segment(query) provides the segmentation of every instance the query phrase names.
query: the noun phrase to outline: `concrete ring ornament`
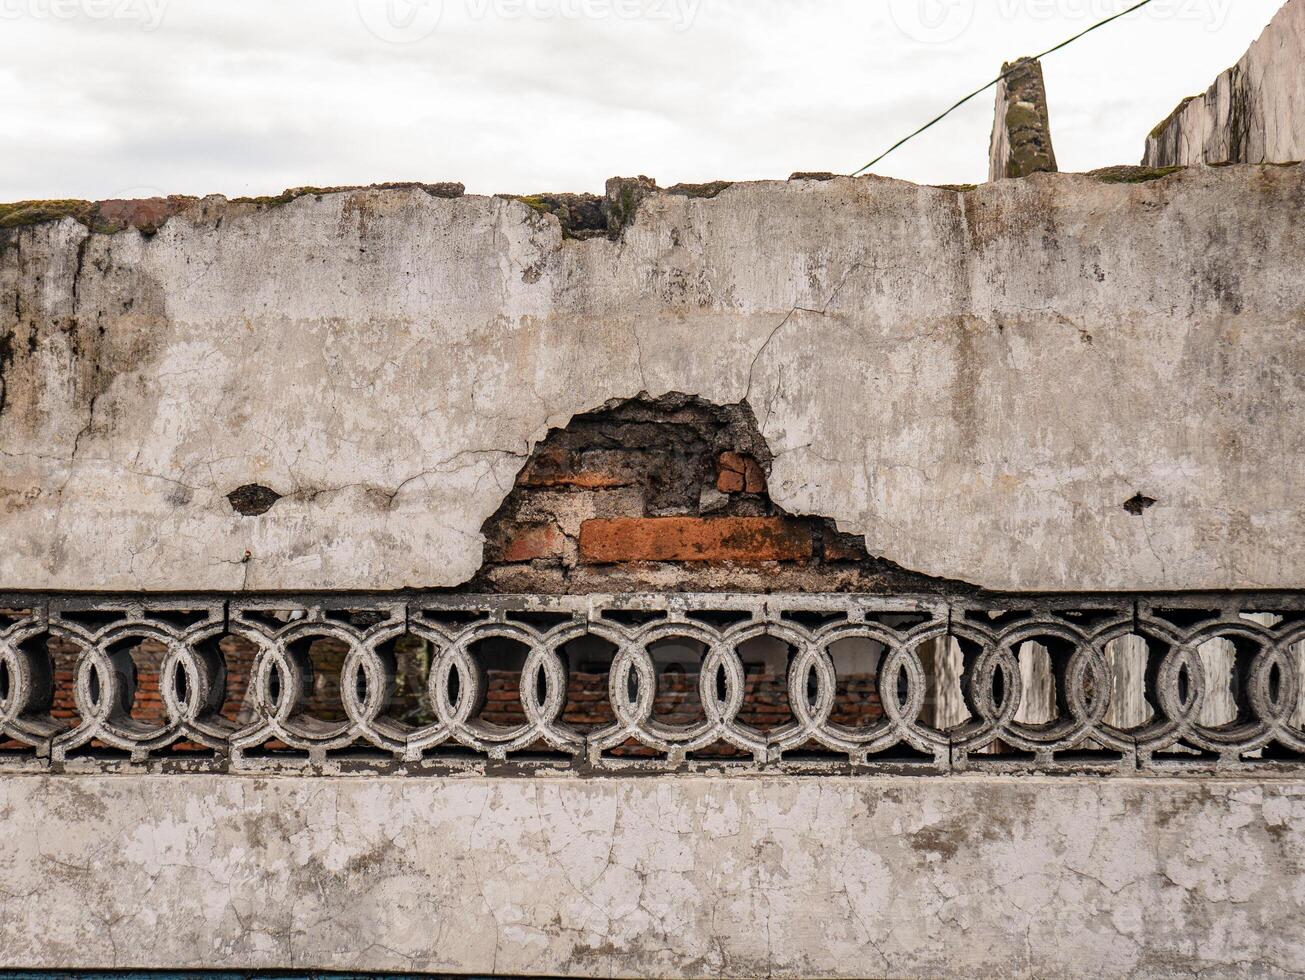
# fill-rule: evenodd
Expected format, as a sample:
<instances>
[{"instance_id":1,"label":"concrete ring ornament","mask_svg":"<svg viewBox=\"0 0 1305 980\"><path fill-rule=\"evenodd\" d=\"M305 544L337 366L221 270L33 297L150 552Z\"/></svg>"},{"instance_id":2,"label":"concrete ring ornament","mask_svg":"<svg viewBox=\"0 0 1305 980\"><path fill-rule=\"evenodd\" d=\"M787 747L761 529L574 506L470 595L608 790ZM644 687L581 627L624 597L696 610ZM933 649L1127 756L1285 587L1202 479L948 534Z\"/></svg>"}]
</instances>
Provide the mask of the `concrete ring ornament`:
<instances>
[{"instance_id":1,"label":"concrete ring ornament","mask_svg":"<svg viewBox=\"0 0 1305 980\"><path fill-rule=\"evenodd\" d=\"M297 649L300 644L318 639L334 639L348 646L346 660L361 648L361 639L348 627L340 623L301 619L265 642L256 657L251 678L255 707L264 723L259 741L273 736L291 747L308 752L319 760L325 752L347 747L359 737L357 713L360 706L356 698L350 712L350 701L342 690L342 699L348 719L335 723L312 718L304 714L305 704L310 697L315 668L308 653ZM251 739L243 737L239 741L247 745Z\"/></svg>"},{"instance_id":2,"label":"concrete ring ornament","mask_svg":"<svg viewBox=\"0 0 1305 980\"><path fill-rule=\"evenodd\" d=\"M1273 740L1282 723L1290 717L1295 704L1296 680L1294 671L1286 669L1291 661L1268 630L1249 621L1235 624L1215 623L1197 629L1184 640L1183 648L1200 667L1205 697L1209 697L1212 686L1199 651L1205 644L1216 639L1226 640L1234 645L1234 669L1242 662L1245 688L1238 718L1224 725L1212 726L1201 724L1198 717L1182 737L1194 747L1223 755L1239 755L1262 747ZM1247 663L1246 652L1236 649L1238 640L1258 648ZM1273 681L1276 667L1279 680L1275 697Z\"/></svg>"},{"instance_id":3,"label":"concrete ring ornament","mask_svg":"<svg viewBox=\"0 0 1305 980\"><path fill-rule=\"evenodd\" d=\"M1292 725L1305 698L1305 683L1301 680L1305 672L1305 623L1289 632L1276 638L1272 657L1265 657L1266 663L1263 675L1252 671L1252 705L1263 704L1271 715L1275 739L1280 746L1290 752L1305 754L1305 730ZM1276 697L1272 696L1271 678L1268 670L1275 663L1280 671Z\"/></svg>"},{"instance_id":4,"label":"concrete ring ornament","mask_svg":"<svg viewBox=\"0 0 1305 980\"><path fill-rule=\"evenodd\" d=\"M1159 691L1147 689L1143 693L1156 709L1157 716L1150 721L1133 728L1124 729L1104 722L1113 698L1112 692L1102 696L1101 691L1110 691L1110 659L1106 653L1107 647L1115 641L1132 635L1169 647L1168 659L1181 646L1183 638L1180 632L1164 621L1140 617L1136 622L1119 622L1108 625L1090 635L1086 656L1071 663L1068 697L1070 709L1076 716L1095 719L1089 738L1106 748L1126 753L1142 750L1144 744L1155 747L1173 744L1168 736L1177 729L1159 718ZM1154 658L1148 654L1148 677L1155 673L1150 666ZM1092 698L1089 704L1086 687L1091 683Z\"/></svg>"},{"instance_id":5,"label":"concrete ring ornament","mask_svg":"<svg viewBox=\"0 0 1305 980\"><path fill-rule=\"evenodd\" d=\"M1180 645L1170 650L1164 657L1155 676L1156 718L1138 736L1139 750L1158 751L1171 747L1193 734L1197 728L1199 715L1205 699L1206 677L1202 660L1194 649L1185 645Z\"/></svg>"},{"instance_id":6,"label":"concrete ring ornament","mask_svg":"<svg viewBox=\"0 0 1305 980\"><path fill-rule=\"evenodd\" d=\"M918 651L923 643L950 636L948 625L944 623L932 623L910 633L902 642L892 644L880 666L878 682L880 701L887 723L862 744L863 752L881 752L905 742L920 751L931 753L937 758L943 758L949 751L949 742L946 734L919 721L925 702L927 679Z\"/></svg>"},{"instance_id":7,"label":"concrete ring ornament","mask_svg":"<svg viewBox=\"0 0 1305 980\"><path fill-rule=\"evenodd\" d=\"M1069 710L1069 716L1058 718L1044 724L1028 724L1011 719L1003 727L1002 737L1016 748L1025 751L1068 751L1076 747L1095 723L1091 718L1091 712L1099 710L1096 722L1105 715L1106 703L1089 706L1083 696L1081 681L1091 667L1084 654L1089 648L1086 635L1076 627L1057 621L1037 621L1018 625L999 636L999 646L1019 669L1018 650L1026 643L1047 640L1057 641L1074 648L1061 675L1056 677L1054 670L1052 681L1057 687L1057 697ZM1072 707L1070 691L1077 684L1073 678L1078 678L1078 704Z\"/></svg>"},{"instance_id":8,"label":"concrete ring ornament","mask_svg":"<svg viewBox=\"0 0 1305 980\"><path fill-rule=\"evenodd\" d=\"M830 746L825 736L826 727L835 702L837 679L833 664L824 645L804 629L784 623L746 623L730 631L724 639L736 650L743 644L760 637L770 637L785 642L793 651L785 680L793 722L774 730L764 739L766 756L773 761L781 758L784 751L801 746L814 739L837 751L838 745ZM764 737L753 729L740 727L740 734L759 739ZM741 692L738 706L732 708L729 718L735 718L744 705ZM815 687L814 704L809 697L809 691L813 678ZM742 661L736 656L739 665L742 670ZM746 686L746 674L741 683Z\"/></svg>"},{"instance_id":9,"label":"concrete ring ornament","mask_svg":"<svg viewBox=\"0 0 1305 980\"><path fill-rule=\"evenodd\" d=\"M54 691L53 665L48 652L29 649L25 645L41 636L45 631L43 624L35 623L27 627L14 630L0 636L0 735L34 748L46 748L51 737L64 728L49 717Z\"/></svg>"},{"instance_id":10,"label":"concrete ring ornament","mask_svg":"<svg viewBox=\"0 0 1305 980\"><path fill-rule=\"evenodd\" d=\"M557 701L559 712L566 695L565 671L555 653L545 648L537 632L519 624L490 622L473 625L440 653L431 671L429 693L437 716L452 738L466 746L486 753L492 758L503 759L507 753L525 748L542 737L543 716L539 710L531 715L531 700L525 690L527 683L533 683L538 670L543 669L546 684L545 705ZM529 651L519 679L521 703L528 720L523 724L509 727L479 720L478 716L487 700L487 680L483 665L470 652L471 645L492 638L507 639L524 645ZM454 671L459 679L456 704L450 695Z\"/></svg>"},{"instance_id":11,"label":"concrete ring ornament","mask_svg":"<svg viewBox=\"0 0 1305 980\"><path fill-rule=\"evenodd\" d=\"M175 742L181 733L184 719L165 701L167 717L163 724L151 725L137 721L131 715L135 694L136 665L128 643L134 640L154 641L166 647L165 659L184 654L185 641L172 632L155 625L129 622L117 625L100 633L79 659L76 675L75 698L81 721L77 729L58 740L61 755L96 738L111 747L130 752L134 758L142 758Z\"/></svg>"}]
</instances>

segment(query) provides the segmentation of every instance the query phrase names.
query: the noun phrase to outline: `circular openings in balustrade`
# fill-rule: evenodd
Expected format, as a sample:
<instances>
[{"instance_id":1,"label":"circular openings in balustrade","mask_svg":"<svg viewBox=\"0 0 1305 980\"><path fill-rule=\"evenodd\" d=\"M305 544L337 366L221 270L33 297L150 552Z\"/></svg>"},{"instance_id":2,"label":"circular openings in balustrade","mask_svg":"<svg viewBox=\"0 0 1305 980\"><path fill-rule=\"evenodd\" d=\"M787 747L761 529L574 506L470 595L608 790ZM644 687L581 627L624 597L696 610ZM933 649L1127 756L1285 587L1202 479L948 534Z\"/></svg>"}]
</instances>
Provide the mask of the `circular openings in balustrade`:
<instances>
[{"instance_id":1,"label":"circular openings in balustrade","mask_svg":"<svg viewBox=\"0 0 1305 980\"><path fill-rule=\"evenodd\" d=\"M252 693L251 682L259 648L254 642L239 634L222 634L194 644L192 648L213 680L209 686L199 716L204 720L234 730L255 722L258 716ZM193 695L189 674L179 671L173 686L179 703L189 706Z\"/></svg>"},{"instance_id":2,"label":"circular openings in balustrade","mask_svg":"<svg viewBox=\"0 0 1305 980\"><path fill-rule=\"evenodd\" d=\"M1238 635L1211 636L1195 645L1204 679L1204 698L1197 716L1197 723L1204 728L1217 729L1239 726L1252 721L1255 716L1251 703L1252 672L1257 668L1257 659L1264 650L1264 645L1255 638ZM1284 692L1284 674L1276 658L1263 666L1266 673L1263 681L1269 703L1280 702Z\"/></svg>"},{"instance_id":3,"label":"circular openings in balustrade","mask_svg":"<svg viewBox=\"0 0 1305 980\"><path fill-rule=\"evenodd\" d=\"M915 649L927 683L920 720L935 729L943 732L959 727L972 719L969 701L963 690L967 654L973 659L974 650L965 650L955 637L941 636L921 642ZM881 698L896 696L898 703L904 703L907 696L905 672L899 671L894 678L884 678L885 683L881 685Z\"/></svg>"},{"instance_id":4,"label":"circular openings in balustrade","mask_svg":"<svg viewBox=\"0 0 1305 980\"><path fill-rule=\"evenodd\" d=\"M834 703L829 721L846 729L854 731L870 729L881 722L884 716L879 690L879 677L888 649L882 642L866 637L854 636L837 640L829 644L827 650L834 669L836 680ZM814 698L816 681L810 674L805 685L809 698Z\"/></svg>"},{"instance_id":5,"label":"circular openings in balustrade","mask_svg":"<svg viewBox=\"0 0 1305 980\"><path fill-rule=\"evenodd\" d=\"M527 712L522 699L523 674L530 655L530 648L527 644L508 637L492 636L477 641L470 646L468 652L483 672L485 693L480 711L472 715L473 719L504 732L527 724ZM534 677L524 679L535 688L533 692L541 704L547 697L547 678L541 669L534 672ZM450 704L457 704L460 692L454 686L449 693ZM450 685L458 684L452 677L456 672L450 672Z\"/></svg>"},{"instance_id":6,"label":"circular openings in balustrade","mask_svg":"<svg viewBox=\"0 0 1305 980\"><path fill-rule=\"evenodd\" d=\"M578 732L586 734L615 723L616 717L608 695L611 670L617 653L616 645L604 638L591 634L585 634L562 645L558 652L568 669L568 688L562 721ZM631 702L638 701L638 674L632 670L627 679L628 695Z\"/></svg>"},{"instance_id":7,"label":"circular openings in balustrade","mask_svg":"<svg viewBox=\"0 0 1305 980\"><path fill-rule=\"evenodd\" d=\"M1160 658L1152 652L1151 643L1146 636L1135 633L1128 633L1111 640L1102 647L1107 669L1104 679L1097 677L1095 672L1088 672L1083 680L1084 700L1094 705L1098 699L1104 698L1108 706L1103 718L1105 724L1124 731L1139 730L1155 717L1152 689L1155 668Z\"/></svg>"},{"instance_id":8,"label":"circular openings in balustrade","mask_svg":"<svg viewBox=\"0 0 1305 980\"><path fill-rule=\"evenodd\" d=\"M431 671L439 654L439 648L427 638L411 633L402 633L374 646L375 661L379 666L380 682L383 686L378 714L374 724L386 734L400 738L436 723L437 715L430 695L429 682ZM366 666L362 657L349 662L351 676L344 679L344 684L352 684L359 704L365 703L368 686ZM461 676L459 671L452 670L449 681L451 703L456 704L460 693Z\"/></svg>"},{"instance_id":9,"label":"circular openings in balustrade","mask_svg":"<svg viewBox=\"0 0 1305 980\"><path fill-rule=\"evenodd\" d=\"M296 729L310 736L323 736L341 729L348 721L343 684L343 667L349 653L349 643L335 636L307 634L283 644L284 656L267 658L264 679L269 706L276 715L288 718ZM366 673L354 678L359 703L365 702L368 694Z\"/></svg>"},{"instance_id":10,"label":"circular openings in balustrade","mask_svg":"<svg viewBox=\"0 0 1305 980\"><path fill-rule=\"evenodd\" d=\"M116 729L130 736L144 737L168 727L169 718L161 683L163 665L169 653L169 644L159 637L149 634L128 634L104 646L93 655L82 659L80 666L84 680L82 688L88 700L89 713L105 719Z\"/></svg>"},{"instance_id":11,"label":"circular openings in balustrade","mask_svg":"<svg viewBox=\"0 0 1305 980\"><path fill-rule=\"evenodd\" d=\"M700 681L707 645L700 640L678 637L668 637L649 644L647 650L651 660L655 677L655 691L652 716L655 721L671 727L688 728L706 721L706 713L701 699ZM723 682L719 676L712 679L718 689ZM636 676L633 682L637 686L640 682Z\"/></svg>"},{"instance_id":12,"label":"circular openings in balustrade","mask_svg":"<svg viewBox=\"0 0 1305 980\"><path fill-rule=\"evenodd\" d=\"M782 638L760 634L737 645L737 652L744 668L745 688L742 708L737 721L763 733L769 733L796 722L790 702L789 672L798 651ZM816 669L813 664L800 687L813 712L818 710L819 678ZM717 671L717 696L723 702L726 696L723 668ZM728 746L731 754L738 754L738 750Z\"/></svg>"},{"instance_id":13,"label":"circular openings in balustrade","mask_svg":"<svg viewBox=\"0 0 1305 980\"><path fill-rule=\"evenodd\" d=\"M23 640L0 640L0 751L16 751L28 747L31 742L51 735L64 727L64 723L53 718L55 692L53 659L49 649L50 638L46 635L36 635ZM75 703L70 693L65 696L68 711L60 713L64 719L75 718ZM23 739L9 739L4 733L5 729ZM64 690L72 691L69 684Z\"/></svg>"},{"instance_id":14,"label":"circular openings in balustrade","mask_svg":"<svg viewBox=\"0 0 1305 980\"><path fill-rule=\"evenodd\" d=\"M52 706L54 671L53 662L48 649L48 636L37 636L20 643L0 642L0 722L12 722L48 716Z\"/></svg>"}]
</instances>

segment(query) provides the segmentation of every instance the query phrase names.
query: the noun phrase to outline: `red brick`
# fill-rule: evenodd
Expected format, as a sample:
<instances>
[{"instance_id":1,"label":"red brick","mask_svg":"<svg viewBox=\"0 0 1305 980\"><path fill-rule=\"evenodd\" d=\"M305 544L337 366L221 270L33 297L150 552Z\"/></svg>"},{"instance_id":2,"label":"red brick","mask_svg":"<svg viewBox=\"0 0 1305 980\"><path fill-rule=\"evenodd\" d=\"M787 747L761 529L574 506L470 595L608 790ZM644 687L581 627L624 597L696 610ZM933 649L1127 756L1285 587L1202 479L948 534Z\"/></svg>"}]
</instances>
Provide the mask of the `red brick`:
<instances>
[{"instance_id":1,"label":"red brick","mask_svg":"<svg viewBox=\"0 0 1305 980\"><path fill-rule=\"evenodd\" d=\"M783 518L757 517L669 518L600 519L587 521L581 526L580 549L582 561L595 564L615 564L644 561L757 563L780 561L802 561L811 558L812 546L810 536L802 526Z\"/></svg>"},{"instance_id":2,"label":"red brick","mask_svg":"<svg viewBox=\"0 0 1305 980\"><path fill-rule=\"evenodd\" d=\"M718 477L717 488L721 493L743 493L746 483L744 474L729 470L722 469Z\"/></svg>"},{"instance_id":3,"label":"red brick","mask_svg":"<svg viewBox=\"0 0 1305 980\"><path fill-rule=\"evenodd\" d=\"M561 451L550 451L541 453L532 459L520 476L518 485L535 488L549 488L568 487L580 489L606 489L630 486L631 480L627 477L588 465L577 455Z\"/></svg>"},{"instance_id":4,"label":"red brick","mask_svg":"<svg viewBox=\"0 0 1305 980\"><path fill-rule=\"evenodd\" d=\"M765 493L767 488L766 477L759 463L751 457L736 452L728 451L721 454L719 458L719 473L717 483L718 490L725 493L741 493L758 494Z\"/></svg>"},{"instance_id":5,"label":"red brick","mask_svg":"<svg viewBox=\"0 0 1305 980\"><path fill-rule=\"evenodd\" d=\"M719 458L719 464L722 472L728 471L741 474L745 472L746 461L746 457L742 454L736 452L728 451L722 453Z\"/></svg>"},{"instance_id":6,"label":"red brick","mask_svg":"<svg viewBox=\"0 0 1305 980\"><path fill-rule=\"evenodd\" d=\"M561 556L564 548L566 538L557 526L550 524L523 525L510 529L502 546L500 560L506 563L518 563Z\"/></svg>"}]
</instances>

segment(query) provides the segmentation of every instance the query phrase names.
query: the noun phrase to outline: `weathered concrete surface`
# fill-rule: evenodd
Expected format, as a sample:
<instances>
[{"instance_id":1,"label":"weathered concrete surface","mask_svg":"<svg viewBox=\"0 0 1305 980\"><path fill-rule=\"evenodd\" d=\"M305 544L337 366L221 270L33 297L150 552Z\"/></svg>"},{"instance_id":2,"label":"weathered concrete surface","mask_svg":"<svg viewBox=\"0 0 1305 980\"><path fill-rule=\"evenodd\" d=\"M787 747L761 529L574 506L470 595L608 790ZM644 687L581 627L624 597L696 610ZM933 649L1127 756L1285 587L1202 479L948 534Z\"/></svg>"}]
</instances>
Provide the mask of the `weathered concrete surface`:
<instances>
[{"instance_id":1,"label":"weathered concrete surface","mask_svg":"<svg viewBox=\"0 0 1305 980\"><path fill-rule=\"evenodd\" d=\"M880 555L921 572L1010 589L1210 589L1305 585L1305 343L1305 168L1198 169L1140 185L1048 174L959 192L874 178L735 184L710 200L654 193L620 240L563 241L556 219L509 199L437 199L418 189L364 190L301 199L267 210L210 198L172 218L155 234L91 235L72 219L9 232L0 256L4 394L0 436L0 589L302 589L459 585L481 565L481 525L497 509L535 440L608 399L681 390L723 405L747 400L774 455L771 497L790 512L831 516ZM236 514L226 495L254 483L284 495L261 517ZM1138 515L1123 506L1139 492L1158 503Z\"/></svg>"},{"instance_id":2,"label":"weathered concrete surface","mask_svg":"<svg viewBox=\"0 0 1305 980\"><path fill-rule=\"evenodd\" d=\"M1002 77L996 88L993 132L990 141L989 181L1025 177L1035 173L1053 173L1058 171L1051 135L1049 112L1044 78L1040 62L1032 57L1002 65Z\"/></svg>"},{"instance_id":3,"label":"weathered concrete surface","mask_svg":"<svg viewBox=\"0 0 1305 980\"><path fill-rule=\"evenodd\" d=\"M0 967L318 968L613 977L817 976L834 977L1274 977L1305 974L1305 783L1180 780L679 778L619 780L352 779L20 776L0 780Z\"/></svg>"},{"instance_id":4,"label":"weathered concrete surface","mask_svg":"<svg viewBox=\"0 0 1305 980\"><path fill-rule=\"evenodd\" d=\"M1187 99L1148 136L1143 163L1148 166L1284 163L1305 160L1305 0L1289 0L1235 66L1219 76L1206 94Z\"/></svg>"}]
</instances>

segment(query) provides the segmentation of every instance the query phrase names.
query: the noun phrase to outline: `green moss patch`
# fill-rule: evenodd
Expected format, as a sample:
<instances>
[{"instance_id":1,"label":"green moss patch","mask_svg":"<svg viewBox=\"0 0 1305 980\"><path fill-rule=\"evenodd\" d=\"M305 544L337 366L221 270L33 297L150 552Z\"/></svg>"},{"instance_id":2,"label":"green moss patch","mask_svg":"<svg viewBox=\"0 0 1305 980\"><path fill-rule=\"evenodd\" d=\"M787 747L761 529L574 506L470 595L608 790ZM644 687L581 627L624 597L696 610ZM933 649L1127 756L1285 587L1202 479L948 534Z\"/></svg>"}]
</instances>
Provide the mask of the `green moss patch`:
<instances>
[{"instance_id":1,"label":"green moss patch","mask_svg":"<svg viewBox=\"0 0 1305 980\"><path fill-rule=\"evenodd\" d=\"M9 229L25 227L59 220L66 217L70 217L89 227L93 224L96 207L93 202L78 200L48 200L46 201L25 201L6 204L0 204L0 229Z\"/></svg>"},{"instance_id":2,"label":"green moss patch","mask_svg":"<svg viewBox=\"0 0 1305 980\"><path fill-rule=\"evenodd\" d=\"M709 199L714 198L734 183L730 181L715 181L701 184L683 183L676 184L665 190L668 194L684 196L692 198Z\"/></svg>"},{"instance_id":3,"label":"green moss patch","mask_svg":"<svg viewBox=\"0 0 1305 980\"><path fill-rule=\"evenodd\" d=\"M519 201L537 213L555 215L561 223L564 237L581 239L605 235L608 230L607 218L604 208L604 198L593 194L548 193L526 195L497 194L502 199Z\"/></svg>"},{"instance_id":4,"label":"green moss patch","mask_svg":"<svg viewBox=\"0 0 1305 980\"><path fill-rule=\"evenodd\" d=\"M1159 180L1187 168L1181 166L1159 167L1160 168L1121 165L1091 171L1086 175L1105 183L1118 184L1138 184Z\"/></svg>"},{"instance_id":5,"label":"green moss patch","mask_svg":"<svg viewBox=\"0 0 1305 980\"><path fill-rule=\"evenodd\" d=\"M1152 129L1149 135L1151 139L1158 139L1169 125L1185 110L1190 103L1202 97L1200 95L1185 97L1173 111Z\"/></svg>"}]
</instances>

